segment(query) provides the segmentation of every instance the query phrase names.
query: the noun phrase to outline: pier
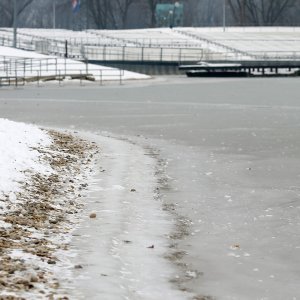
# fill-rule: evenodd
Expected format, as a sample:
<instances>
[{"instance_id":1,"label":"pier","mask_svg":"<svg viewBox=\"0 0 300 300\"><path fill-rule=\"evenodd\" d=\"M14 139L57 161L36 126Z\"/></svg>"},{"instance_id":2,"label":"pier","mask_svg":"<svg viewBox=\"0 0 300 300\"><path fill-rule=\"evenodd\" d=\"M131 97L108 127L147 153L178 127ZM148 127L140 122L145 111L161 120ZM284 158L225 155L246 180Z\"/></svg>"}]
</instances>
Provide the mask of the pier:
<instances>
[{"instance_id":1,"label":"pier","mask_svg":"<svg viewBox=\"0 0 300 300\"><path fill-rule=\"evenodd\" d=\"M186 71L186 75L189 77L239 77L262 76L300 76L300 60L276 60L272 61L268 60L260 60L238 61L217 61L209 61L201 62L194 64L179 65L179 70Z\"/></svg>"}]
</instances>

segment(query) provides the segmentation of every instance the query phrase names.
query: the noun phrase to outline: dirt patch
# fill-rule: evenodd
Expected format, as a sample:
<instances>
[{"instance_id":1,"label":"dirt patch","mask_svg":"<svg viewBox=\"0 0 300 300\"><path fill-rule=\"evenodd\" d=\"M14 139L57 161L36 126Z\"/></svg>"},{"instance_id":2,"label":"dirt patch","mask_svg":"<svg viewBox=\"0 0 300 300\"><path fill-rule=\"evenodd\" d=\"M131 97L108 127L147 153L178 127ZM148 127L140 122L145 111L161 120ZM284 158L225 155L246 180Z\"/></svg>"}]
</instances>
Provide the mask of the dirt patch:
<instances>
[{"instance_id":1,"label":"dirt patch","mask_svg":"<svg viewBox=\"0 0 300 300\"><path fill-rule=\"evenodd\" d=\"M52 170L49 174L32 173L28 170L23 170L28 180L22 184L22 192L16 193L16 199L11 200L9 195L4 195L0 202L0 220L5 226L0 227L0 299L25 299L29 297L40 297L48 299L69 299L64 295L59 293L59 280L55 275L54 269L62 264L58 254L68 250L68 238L76 223L76 216L81 210L83 206L81 195L82 191L87 188L86 175L90 170L93 157L98 151L97 147L93 144L68 134L48 130L53 142L49 148L36 148L31 150L40 152L40 160L51 166Z\"/></svg>"}]
</instances>

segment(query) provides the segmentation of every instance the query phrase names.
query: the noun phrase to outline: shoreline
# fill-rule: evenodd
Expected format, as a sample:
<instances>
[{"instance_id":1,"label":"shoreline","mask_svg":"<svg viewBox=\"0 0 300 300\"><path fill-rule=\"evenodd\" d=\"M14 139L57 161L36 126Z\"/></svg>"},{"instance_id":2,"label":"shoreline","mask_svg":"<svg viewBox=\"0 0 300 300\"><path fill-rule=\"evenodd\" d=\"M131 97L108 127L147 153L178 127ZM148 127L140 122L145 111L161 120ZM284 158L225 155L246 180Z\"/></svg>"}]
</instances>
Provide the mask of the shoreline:
<instances>
[{"instance_id":1,"label":"shoreline","mask_svg":"<svg viewBox=\"0 0 300 300\"><path fill-rule=\"evenodd\" d=\"M100 164L96 163L98 167L98 171L88 191L88 201L82 222L76 231L70 247L77 253L72 260L74 265L80 265L81 269L75 270L76 277L75 284L66 285L67 290L76 292L77 299L97 299L97 292L107 299L119 299L123 297L149 299L157 299L163 294L168 299L192 299L193 294L179 288L177 284L173 279L177 277L180 270L173 260L172 251L173 240L171 236L175 225L173 217L163 206L163 202L159 194L160 179L157 172L158 165L156 159L151 151L126 139L113 137L107 137L88 133L83 135L85 139L92 140L101 146ZM87 216L92 211L98 216L91 222ZM82 292L78 295L78 290Z\"/></svg>"},{"instance_id":2,"label":"shoreline","mask_svg":"<svg viewBox=\"0 0 300 300\"><path fill-rule=\"evenodd\" d=\"M122 297L140 297L153 300L163 294L169 299L192 299L193 294L181 286L178 273L185 273L184 265L179 262L183 255L177 248L176 242L184 233L173 207L163 203L161 191L167 187L167 178L164 173L164 163L156 150L120 137L106 137L91 133L75 132L63 133L59 130L46 129L53 141L49 148L36 147L32 149L40 154L39 161L48 161L54 172L49 176L43 176L37 173L32 175L17 195L19 205L15 209L3 214L3 222L8 225L0 228L2 250L0 254L2 265L0 272L1 299L37 299L45 297L61 299L98 299L99 295L104 296L108 299L118 299ZM9 243L13 236L17 242Z\"/></svg>"},{"instance_id":3,"label":"shoreline","mask_svg":"<svg viewBox=\"0 0 300 300\"><path fill-rule=\"evenodd\" d=\"M58 274L65 271L68 263L65 259L71 232L76 221L76 217L82 208L80 191L85 188L86 184L81 183L81 180L87 181L87 172L96 148L91 144L67 134L51 130L43 130L48 134L52 141L49 146L37 146L30 150L39 152L39 164L50 166L50 173L44 174L27 170L24 182L21 186L20 191L16 192L15 199L5 196L4 202L6 207L2 207L1 219L0 238L1 249L0 254L1 267L0 272L1 299L32 299L58 297L62 299L67 299L65 295L60 295L57 291L60 285Z\"/></svg>"}]
</instances>

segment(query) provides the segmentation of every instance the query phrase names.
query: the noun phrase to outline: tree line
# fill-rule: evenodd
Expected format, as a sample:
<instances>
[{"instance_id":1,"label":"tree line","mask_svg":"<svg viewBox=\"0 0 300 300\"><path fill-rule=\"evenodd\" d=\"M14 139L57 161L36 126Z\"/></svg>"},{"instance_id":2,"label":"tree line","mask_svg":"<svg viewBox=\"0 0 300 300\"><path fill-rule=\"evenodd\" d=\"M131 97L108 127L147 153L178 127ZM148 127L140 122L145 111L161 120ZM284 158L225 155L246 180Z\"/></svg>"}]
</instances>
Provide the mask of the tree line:
<instances>
[{"instance_id":1,"label":"tree line","mask_svg":"<svg viewBox=\"0 0 300 300\"><path fill-rule=\"evenodd\" d=\"M174 0L80 0L80 9L75 13L72 11L71 0L17 0L18 27L27 27L50 28L52 27L79 30L91 28L102 29L119 29L156 27L156 5L162 3L174 3L178 2ZM184 5L184 17L183 22L184 26L220 26L223 24L224 12L224 6L227 26L300 26L300 0L182 0L178 1ZM14 0L0 0L0 27L11 27L13 24ZM53 16L54 15L53 8L55 8L55 23Z\"/></svg>"}]
</instances>

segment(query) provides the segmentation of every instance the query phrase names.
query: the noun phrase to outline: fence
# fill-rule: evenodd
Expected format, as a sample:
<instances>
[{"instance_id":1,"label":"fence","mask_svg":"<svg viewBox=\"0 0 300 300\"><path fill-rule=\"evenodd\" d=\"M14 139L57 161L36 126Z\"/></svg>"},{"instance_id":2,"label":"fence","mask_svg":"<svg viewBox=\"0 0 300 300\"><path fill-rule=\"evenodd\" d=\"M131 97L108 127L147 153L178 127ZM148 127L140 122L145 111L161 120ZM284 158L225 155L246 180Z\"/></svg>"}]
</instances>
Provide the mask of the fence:
<instances>
[{"instance_id":1,"label":"fence","mask_svg":"<svg viewBox=\"0 0 300 300\"><path fill-rule=\"evenodd\" d=\"M91 68L89 64L84 64L80 62L74 61L73 62L62 58L47 58L43 59L4 57L0 60L0 86L7 85L13 85L17 86L21 84L23 85L27 82L31 82L36 81L39 86L40 81L58 80L59 84L66 78L75 79L79 80L80 84L82 84L83 79L98 82L101 86L106 81L112 80L117 81L121 84L123 83L124 75L124 70L111 68Z\"/></svg>"},{"instance_id":2,"label":"fence","mask_svg":"<svg viewBox=\"0 0 300 300\"><path fill-rule=\"evenodd\" d=\"M174 48L152 47L141 47L113 46L103 46L79 45L74 45L68 45L68 57L78 59L83 59L105 61L136 61L147 62L151 61L156 62L173 62L196 61L201 60L203 53L203 49L199 48ZM36 43L36 50L42 53L64 56L66 51L66 47L64 43L58 42L50 43L52 42Z\"/></svg>"}]
</instances>

